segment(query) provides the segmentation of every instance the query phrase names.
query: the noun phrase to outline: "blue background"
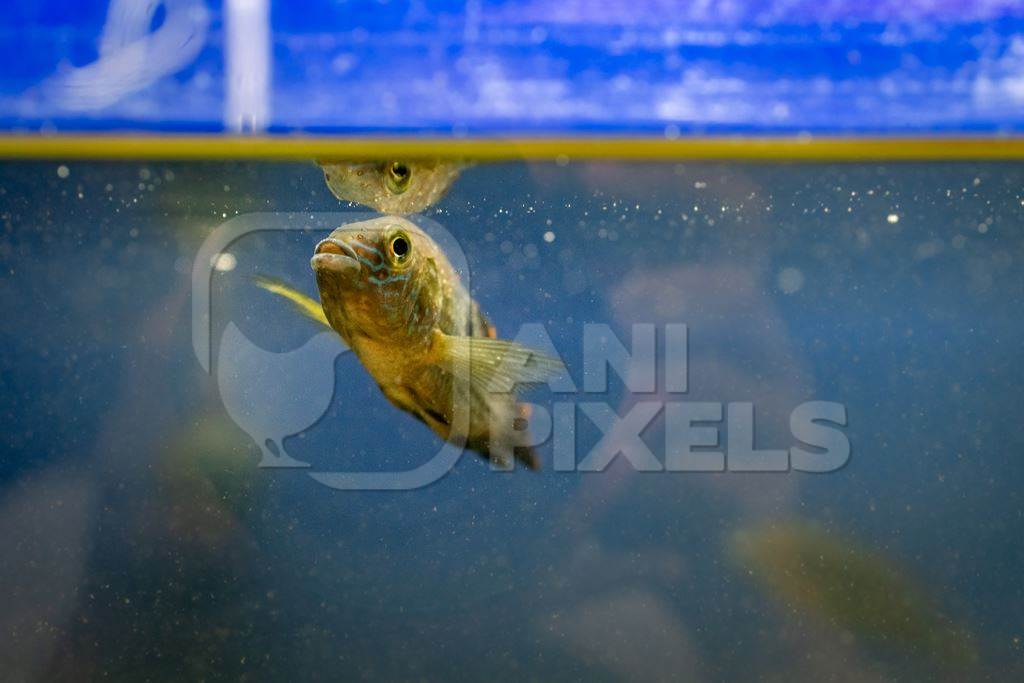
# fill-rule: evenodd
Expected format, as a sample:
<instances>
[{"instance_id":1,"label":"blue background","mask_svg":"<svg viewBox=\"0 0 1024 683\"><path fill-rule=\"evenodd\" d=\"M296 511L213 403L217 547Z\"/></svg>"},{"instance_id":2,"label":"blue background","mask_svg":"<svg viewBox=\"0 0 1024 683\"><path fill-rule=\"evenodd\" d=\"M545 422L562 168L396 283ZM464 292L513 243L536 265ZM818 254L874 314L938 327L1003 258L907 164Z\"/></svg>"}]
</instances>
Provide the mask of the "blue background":
<instances>
[{"instance_id":1,"label":"blue background","mask_svg":"<svg viewBox=\"0 0 1024 683\"><path fill-rule=\"evenodd\" d=\"M269 8L271 81L267 94L270 132L496 134L597 132L663 134L738 133L1019 132L1024 124L1024 6L1015 2L842 3L790 2L677 3L653 0L624 3L545 2L541 0L460 3L429 0L314 1L298 3L276 2ZM224 131L226 80L242 77L225 71L226 12L221 4L181 0L156 9L147 40L165 27L170 15L191 14L201 27L198 52L152 82L133 88L103 107L81 108L63 88L68 71L95 63L109 8L102 2L35 2L8 4L0 21L0 128L22 131L95 130ZM167 50L128 62L167 58Z\"/></svg>"}]
</instances>

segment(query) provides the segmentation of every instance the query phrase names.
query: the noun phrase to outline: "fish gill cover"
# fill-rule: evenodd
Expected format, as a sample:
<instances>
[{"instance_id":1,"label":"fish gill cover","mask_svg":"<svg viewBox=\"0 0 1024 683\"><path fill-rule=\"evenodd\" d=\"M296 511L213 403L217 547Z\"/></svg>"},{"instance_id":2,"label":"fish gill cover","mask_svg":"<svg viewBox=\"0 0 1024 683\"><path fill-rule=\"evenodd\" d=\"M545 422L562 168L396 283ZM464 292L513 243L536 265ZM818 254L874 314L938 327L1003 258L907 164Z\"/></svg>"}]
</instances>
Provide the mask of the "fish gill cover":
<instances>
[{"instance_id":1,"label":"fish gill cover","mask_svg":"<svg viewBox=\"0 0 1024 683\"><path fill-rule=\"evenodd\" d=\"M681 2L638 0L629 3L531 0L480 1L416 0L280 3L258 0L205 3L199 0L34 1L6 7L0 19L0 129L19 132L142 130L158 131L489 134L598 132L679 135L707 133L865 133L1018 132L1024 129L1024 7L1018 2L941 0L862 2L775 1Z\"/></svg>"}]
</instances>

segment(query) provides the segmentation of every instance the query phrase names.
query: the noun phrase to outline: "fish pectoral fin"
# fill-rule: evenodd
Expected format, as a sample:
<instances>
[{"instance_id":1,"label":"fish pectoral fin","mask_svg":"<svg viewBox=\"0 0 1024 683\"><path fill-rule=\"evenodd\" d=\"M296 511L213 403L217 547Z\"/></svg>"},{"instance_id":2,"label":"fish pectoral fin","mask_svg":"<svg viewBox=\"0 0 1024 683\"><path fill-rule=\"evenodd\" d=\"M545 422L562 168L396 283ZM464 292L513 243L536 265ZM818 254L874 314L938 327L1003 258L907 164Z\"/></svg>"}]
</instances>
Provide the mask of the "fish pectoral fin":
<instances>
[{"instance_id":1,"label":"fish pectoral fin","mask_svg":"<svg viewBox=\"0 0 1024 683\"><path fill-rule=\"evenodd\" d=\"M540 383L565 371L561 361L514 342L481 337L452 336L436 331L433 352L439 364L448 364L454 361L457 367L468 367L472 389L482 389L489 393L511 393L517 384Z\"/></svg>"},{"instance_id":2,"label":"fish pectoral fin","mask_svg":"<svg viewBox=\"0 0 1024 683\"><path fill-rule=\"evenodd\" d=\"M262 276L256 276L252 279L258 287L289 300L298 311L306 317L330 329L332 329L323 311L321 304L305 294L288 285L276 280Z\"/></svg>"}]
</instances>

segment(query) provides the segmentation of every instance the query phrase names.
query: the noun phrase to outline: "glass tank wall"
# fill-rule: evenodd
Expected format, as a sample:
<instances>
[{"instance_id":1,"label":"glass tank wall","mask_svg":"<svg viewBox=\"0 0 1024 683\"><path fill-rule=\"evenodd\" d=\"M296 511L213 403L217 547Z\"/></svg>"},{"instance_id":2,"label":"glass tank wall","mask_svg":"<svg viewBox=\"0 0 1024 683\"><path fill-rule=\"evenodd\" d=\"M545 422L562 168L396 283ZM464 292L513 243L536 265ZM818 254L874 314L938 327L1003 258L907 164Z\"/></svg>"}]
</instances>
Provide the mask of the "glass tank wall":
<instances>
[{"instance_id":1,"label":"glass tank wall","mask_svg":"<svg viewBox=\"0 0 1024 683\"><path fill-rule=\"evenodd\" d=\"M464 169L443 199L409 219L462 252L446 253L502 339L550 340L572 383L526 389L542 468L500 472L470 452L434 481L403 491L339 490L327 472L405 472L433 459L444 443L428 426L389 402L366 367L336 336L253 278L269 278L318 298L310 257L332 228L374 215L334 198L314 163L6 162L0 166L1 335L0 580L4 588L0 661L11 680L352 679L524 680L1021 680L1024 515L1021 429L1024 166L1018 163L753 164L576 162L483 163ZM653 387L641 356L651 333L657 350ZM751 457L782 465L781 471L739 471ZM634 356L632 371L615 358L611 338ZM225 223L243 228L208 252Z\"/></svg>"}]
</instances>

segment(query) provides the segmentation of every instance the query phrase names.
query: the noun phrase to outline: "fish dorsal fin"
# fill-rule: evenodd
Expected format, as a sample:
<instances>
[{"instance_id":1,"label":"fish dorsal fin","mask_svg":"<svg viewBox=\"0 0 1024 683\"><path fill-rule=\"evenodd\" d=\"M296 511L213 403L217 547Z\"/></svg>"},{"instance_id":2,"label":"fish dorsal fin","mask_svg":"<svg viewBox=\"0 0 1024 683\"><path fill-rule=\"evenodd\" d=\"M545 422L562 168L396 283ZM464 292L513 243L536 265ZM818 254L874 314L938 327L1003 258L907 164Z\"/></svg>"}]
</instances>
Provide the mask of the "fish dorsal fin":
<instances>
[{"instance_id":1,"label":"fish dorsal fin","mask_svg":"<svg viewBox=\"0 0 1024 683\"><path fill-rule=\"evenodd\" d=\"M289 300L301 314L330 329L330 325L323 311L321 304L305 294L282 282L262 276L255 276L253 280L255 284L265 290Z\"/></svg>"},{"instance_id":2,"label":"fish dorsal fin","mask_svg":"<svg viewBox=\"0 0 1024 683\"><path fill-rule=\"evenodd\" d=\"M565 370L561 361L515 342L484 337L452 336L437 331L435 335L435 353L439 363L455 361L456 365L468 364L472 387L491 393L511 393L517 384L541 383Z\"/></svg>"}]
</instances>

